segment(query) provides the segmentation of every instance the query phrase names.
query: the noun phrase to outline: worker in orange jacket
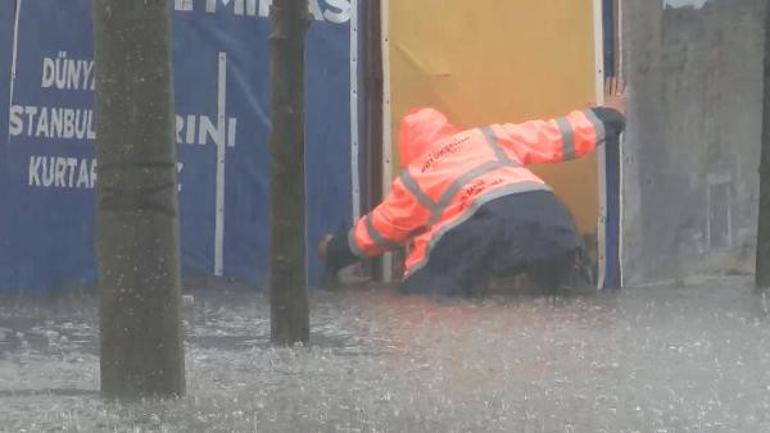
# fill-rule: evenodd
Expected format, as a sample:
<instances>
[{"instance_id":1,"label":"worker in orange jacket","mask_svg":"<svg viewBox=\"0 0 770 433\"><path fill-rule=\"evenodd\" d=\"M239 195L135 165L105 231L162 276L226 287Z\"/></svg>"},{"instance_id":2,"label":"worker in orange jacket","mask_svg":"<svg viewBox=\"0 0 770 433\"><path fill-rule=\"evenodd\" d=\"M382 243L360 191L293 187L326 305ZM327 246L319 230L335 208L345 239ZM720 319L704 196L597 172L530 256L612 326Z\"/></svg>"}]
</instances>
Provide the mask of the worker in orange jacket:
<instances>
[{"instance_id":1,"label":"worker in orange jacket","mask_svg":"<svg viewBox=\"0 0 770 433\"><path fill-rule=\"evenodd\" d=\"M546 184L526 167L531 164L557 163L583 157L603 144L618 146L618 137L624 127L624 109L623 84L610 79L606 87L605 106L576 111L560 118L515 124L505 123L464 130L456 129L441 112L431 108L412 109L401 121L398 141L402 170L384 201L362 218L349 230L325 237L318 247L319 254L332 274L362 258L371 258L402 247L406 248L405 273L401 286L403 291L414 293L460 295L483 292L491 278L527 274L533 282L549 292L595 287L582 242L570 213Z\"/></svg>"}]
</instances>

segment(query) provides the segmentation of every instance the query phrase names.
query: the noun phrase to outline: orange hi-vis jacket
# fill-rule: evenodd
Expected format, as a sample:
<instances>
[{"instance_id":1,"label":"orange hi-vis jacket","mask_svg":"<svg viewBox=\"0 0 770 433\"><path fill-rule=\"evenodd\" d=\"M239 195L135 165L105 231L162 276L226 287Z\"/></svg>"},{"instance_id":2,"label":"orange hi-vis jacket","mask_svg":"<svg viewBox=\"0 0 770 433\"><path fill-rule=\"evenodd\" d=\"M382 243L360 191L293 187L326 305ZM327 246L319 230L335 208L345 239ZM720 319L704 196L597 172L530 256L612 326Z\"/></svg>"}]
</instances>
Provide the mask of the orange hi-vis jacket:
<instances>
[{"instance_id":1,"label":"orange hi-vis jacket","mask_svg":"<svg viewBox=\"0 0 770 433\"><path fill-rule=\"evenodd\" d=\"M591 109L573 112L564 117L545 121L531 121L519 124L496 124L485 127L460 131L453 127L442 113L430 108L414 109L401 121L399 140L400 154L403 170L393 184L390 192L381 204L358 221L348 234L348 248L359 257L373 257L406 244L405 278L409 276L426 264L433 246L450 230L467 220L484 204L507 195L538 190L549 190L548 185L525 167L531 164L556 163L582 157L592 151L605 140L604 124Z\"/></svg>"}]
</instances>

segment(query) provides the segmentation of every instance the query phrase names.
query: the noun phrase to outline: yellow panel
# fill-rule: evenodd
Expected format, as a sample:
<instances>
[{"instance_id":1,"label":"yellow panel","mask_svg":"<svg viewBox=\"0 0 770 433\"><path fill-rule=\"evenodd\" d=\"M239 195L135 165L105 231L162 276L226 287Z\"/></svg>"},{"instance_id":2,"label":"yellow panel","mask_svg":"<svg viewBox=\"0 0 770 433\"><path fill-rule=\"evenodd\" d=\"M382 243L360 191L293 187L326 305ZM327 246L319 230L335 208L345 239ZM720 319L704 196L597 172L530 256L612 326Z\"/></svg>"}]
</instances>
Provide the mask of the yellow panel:
<instances>
[{"instance_id":1,"label":"yellow panel","mask_svg":"<svg viewBox=\"0 0 770 433\"><path fill-rule=\"evenodd\" d=\"M393 138L397 137L397 122L409 108L415 106L432 106L443 111L458 127L467 128L498 122L514 122L561 115L573 109L585 107L595 97L595 72L592 0L555 0L543 1L521 0L390 0L390 67ZM596 233L598 210L597 173L595 156L580 161L535 169L556 191L571 209L583 233ZM397 173L397 147L394 142L394 172Z\"/></svg>"}]
</instances>

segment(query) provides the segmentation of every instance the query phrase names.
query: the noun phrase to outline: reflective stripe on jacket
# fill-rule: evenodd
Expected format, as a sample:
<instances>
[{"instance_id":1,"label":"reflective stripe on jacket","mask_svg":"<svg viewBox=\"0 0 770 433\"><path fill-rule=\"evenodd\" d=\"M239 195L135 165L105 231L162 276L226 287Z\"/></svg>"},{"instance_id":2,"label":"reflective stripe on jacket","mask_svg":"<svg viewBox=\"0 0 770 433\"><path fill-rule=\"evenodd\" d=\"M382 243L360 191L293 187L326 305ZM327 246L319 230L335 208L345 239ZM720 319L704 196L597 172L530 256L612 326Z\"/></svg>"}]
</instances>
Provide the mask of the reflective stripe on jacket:
<instances>
[{"instance_id":1,"label":"reflective stripe on jacket","mask_svg":"<svg viewBox=\"0 0 770 433\"><path fill-rule=\"evenodd\" d=\"M381 204L358 221L348 234L348 246L353 253L360 257L373 257L407 244L406 277L415 272L427 262L432 248L443 235L472 216L477 209L487 202L506 195L536 190L549 190L548 186L525 166L532 164L557 163L581 157L592 151L605 140L605 126L593 110L575 111L564 117L543 121L531 121L519 124L498 124L459 132L447 122L442 113L432 109L422 109L412 112L402 120L400 138L402 164L405 168L393 183L391 191Z\"/></svg>"}]
</instances>

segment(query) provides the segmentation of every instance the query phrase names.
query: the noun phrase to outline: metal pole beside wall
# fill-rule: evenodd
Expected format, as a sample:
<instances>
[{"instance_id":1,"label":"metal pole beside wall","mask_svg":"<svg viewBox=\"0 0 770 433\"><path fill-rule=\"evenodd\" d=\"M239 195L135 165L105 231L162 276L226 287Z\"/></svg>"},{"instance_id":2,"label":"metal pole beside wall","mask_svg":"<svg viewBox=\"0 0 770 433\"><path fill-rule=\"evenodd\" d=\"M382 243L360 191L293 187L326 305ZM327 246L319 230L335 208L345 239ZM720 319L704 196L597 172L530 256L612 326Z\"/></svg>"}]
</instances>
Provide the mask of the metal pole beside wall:
<instances>
[{"instance_id":1,"label":"metal pole beside wall","mask_svg":"<svg viewBox=\"0 0 770 433\"><path fill-rule=\"evenodd\" d=\"M272 82L272 134L270 143L272 154L271 200L271 222L272 226L270 291L271 297L271 338L274 344L288 345L309 342L309 312L306 282L306 260L304 116L304 42L306 33L311 21L307 0L275 0L271 8L273 27L270 37L272 48L271 72Z\"/></svg>"},{"instance_id":2,"label":"metal pole beside wall","mask_svg":"<svg viewBox=\"0 0 770 433\"><path fill-rule=\"evenodd\" d=\"M759 168L760 185L759 190L759 209L756 262L756 273L755 282L758 289L770 289L770 4L766 9L765 25L764 72L763 115L761 154Z\"/></svg>"}]
</instances>

